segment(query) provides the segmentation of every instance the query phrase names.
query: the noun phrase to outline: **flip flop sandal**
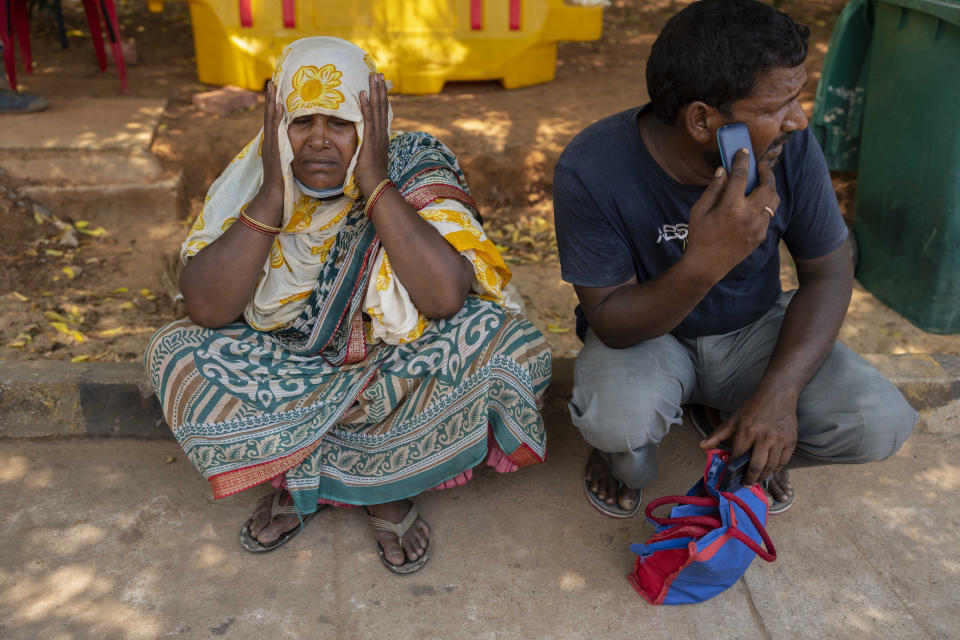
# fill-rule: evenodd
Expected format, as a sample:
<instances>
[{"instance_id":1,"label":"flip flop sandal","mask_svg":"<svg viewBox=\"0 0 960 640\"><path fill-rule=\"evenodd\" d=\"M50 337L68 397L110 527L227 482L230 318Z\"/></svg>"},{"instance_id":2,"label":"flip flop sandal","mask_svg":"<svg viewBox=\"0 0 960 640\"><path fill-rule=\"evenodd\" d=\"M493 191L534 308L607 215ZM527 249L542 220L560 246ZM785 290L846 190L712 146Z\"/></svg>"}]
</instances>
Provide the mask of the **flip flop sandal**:
<instances>
[{"instance_id":1,"label":"flip flop sandal","mask_svg":"<svg viewBox=\"0 0 960 640\"><path fill-rule=\"evenodd\" d=\"M274 541L267 543L262 543L253 536L250 529L252 522L252 517L245 522L240 533L240 544L247 551L253 553L263 553L275 550L298 534L315 514L327 508L330 505L318 505L315 512L307 514L299 514L291 500L289 505L281 505L280 502L284 495L290 496L286 490L278 490L273 497L270 516L271 522L276 516L290 514L300 516L300 525L285 532Z\"/></svg>"},{"instance_id":2,"label":"flip flop sandal","mask_svg":"<svg viewBox=\"0 0 960 640\"><path fill-rule=\"evenodd\" d=\"M367 517L374 530L390 532L397 536L398 541L402 550L403 537L416 520L419 514L415 505L411 505L410 509L402 522L398 524L374 516L367 511ZM378 540L377 542L378 553L381 561L391 572L401 575L409 575L421 569L429 559L429 539L422 555L414 561L407 560L403 565L395 565L386 560L384 549Z\"/></svg>"},{"instance_id":3,"label":"flip flop sandal","mask_svg":"<svg viewBox=\"0 0 960 640\"><path fill-rule=\"evenodd\" d=\"M642 489L638 492L637 505L631 510L627 510L620 507L619 504L609 505L598 497L590 488L590 481L584 479L585 492L591 505L603 514L609 517L619 519L632 517L639 511L642 501L643 493ZM618 483L618 495L624 484Z\"/></svg>"},{"instance_id":4,"label":"flip flop sandal","mask_svg":"<svg viewBox=\"0 0 960 640\"><path fill-rule=\"evenodd\" d=\"M772 475L762 482L765 493L773 498L774 503L768 507L768 515L777 515L786 512L792 505L795 499L795 493L789 497L786 501L779 501L769 492L769 485L772 478Z\"/></svg>"}]
</instances>

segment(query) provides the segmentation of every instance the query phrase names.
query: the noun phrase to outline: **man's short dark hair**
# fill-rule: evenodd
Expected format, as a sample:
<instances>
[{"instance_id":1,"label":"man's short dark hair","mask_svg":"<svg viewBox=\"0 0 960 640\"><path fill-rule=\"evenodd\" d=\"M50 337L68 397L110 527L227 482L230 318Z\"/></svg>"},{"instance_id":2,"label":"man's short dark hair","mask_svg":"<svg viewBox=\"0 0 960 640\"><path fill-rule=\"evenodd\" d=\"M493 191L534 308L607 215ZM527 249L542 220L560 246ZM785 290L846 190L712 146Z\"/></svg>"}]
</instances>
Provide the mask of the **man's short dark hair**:
<instances>
[{"instance_id":1,"label":"man's short dark hair","mask_svg":"<svg viewBox=\"0 0 960 640\"><path fill-rule=\"evenodd\" d=\"M656 116L666 124L673 125L681 107L694 101L701 101L727 114L732 103L750 95L759 76L773 68L794 67L803 63L808 51L809 28L795 22L786 14L755 0L702 0L691 4L669 19L654 43L646 66L646 75L648 91Z\"/></svg>"}]
</instances>

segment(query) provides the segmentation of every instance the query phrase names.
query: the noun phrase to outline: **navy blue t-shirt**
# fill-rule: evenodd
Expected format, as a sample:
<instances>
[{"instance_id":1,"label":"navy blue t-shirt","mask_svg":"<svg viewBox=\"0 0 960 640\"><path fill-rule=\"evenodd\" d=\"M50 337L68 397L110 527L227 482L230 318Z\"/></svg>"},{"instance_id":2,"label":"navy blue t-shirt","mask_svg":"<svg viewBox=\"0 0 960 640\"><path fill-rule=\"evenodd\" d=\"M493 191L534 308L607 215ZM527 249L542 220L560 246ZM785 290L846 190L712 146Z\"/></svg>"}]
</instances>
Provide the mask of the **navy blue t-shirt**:
<instances>
[{"instance_id":1,"label":"navy blue t-shirt","mask_svg":"<svg viewBox=\"0 0 960 640\"><path fill-rule=\"evenodd\" d=\"M635 275L640 283L653 279L681 259L684 252L690 209L706 188L678 183L662 170L645 147L637 124L641 106L601 119L577 135L564 150L556 167L553 187L556 230L563 280L581 287L605 287L620 284ZM809 128L796 133L785 146L774 170L780 202L765 241L715 285L672 333L682 338L728 333L748 325L768 311L780 295L778 243L782 237L794 258L809 259L825 256L839 247L847 234L823 155ZM577 333L583 338L587 319L577 306Z\"/></svg>"}]
</instances>

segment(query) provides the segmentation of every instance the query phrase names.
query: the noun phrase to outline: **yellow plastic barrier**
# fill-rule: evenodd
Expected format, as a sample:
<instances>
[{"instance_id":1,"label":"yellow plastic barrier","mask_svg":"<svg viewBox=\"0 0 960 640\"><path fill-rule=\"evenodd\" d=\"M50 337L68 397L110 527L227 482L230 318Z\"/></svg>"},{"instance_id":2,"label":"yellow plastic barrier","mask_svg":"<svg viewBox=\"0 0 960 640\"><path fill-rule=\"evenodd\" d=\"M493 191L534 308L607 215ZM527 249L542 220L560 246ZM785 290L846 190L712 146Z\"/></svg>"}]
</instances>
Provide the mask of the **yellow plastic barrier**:
<instances>
[{"instance_id":1,"label":"yellow plastic barrier","mask_svg":"<svg viewBox=\"0 0 960 640\"><path fill-rule=\"evenodd\" d=\"M506 89L550 81L555 76L556 42L564 40L592 40L601 37L602 7L569 6L562 0L189 0L199 78L203 83L240 86L260 91L273 71L275 60L285 45L303 36L328 35L350 40L372 54L396 92L411 94L439 93L447 80L499 80ZM162 10L164 0L148 0L150 10Z\"/></svg>"}]
</instances>

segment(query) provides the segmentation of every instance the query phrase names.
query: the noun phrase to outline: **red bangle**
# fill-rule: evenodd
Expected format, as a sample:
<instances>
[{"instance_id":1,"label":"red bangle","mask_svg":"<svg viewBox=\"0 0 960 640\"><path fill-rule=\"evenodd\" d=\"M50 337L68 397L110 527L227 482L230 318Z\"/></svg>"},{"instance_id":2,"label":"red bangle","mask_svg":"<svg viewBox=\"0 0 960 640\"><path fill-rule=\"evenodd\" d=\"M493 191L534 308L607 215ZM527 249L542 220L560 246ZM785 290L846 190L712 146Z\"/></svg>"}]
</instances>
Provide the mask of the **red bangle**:
<instances>
[{"instance_id":1,"label":"red bangle","mask_svg":"<svg viewBox=\"0 0 960 640\"><path fill-rule=\"evenodd\" d=\"M364 212L367 217L371 217L374 206L382 194L391 186L395 187L396 186L394 182L388 178L383 181L375 188L367 202L366 206L364 208Z\"/></svg>"},{"instance_id":2,"label":"red bangle","mask_svg":"<svg viewBox=\"0 0 960 640\"><path fill-rule=\"evenodd\" d=\"M262 234L272 237L278 236L282 229L275 227L271 227L252 219L243 212L240 213L239 220L241 222L249 228Z\"/></svg>"}]
</instances>

